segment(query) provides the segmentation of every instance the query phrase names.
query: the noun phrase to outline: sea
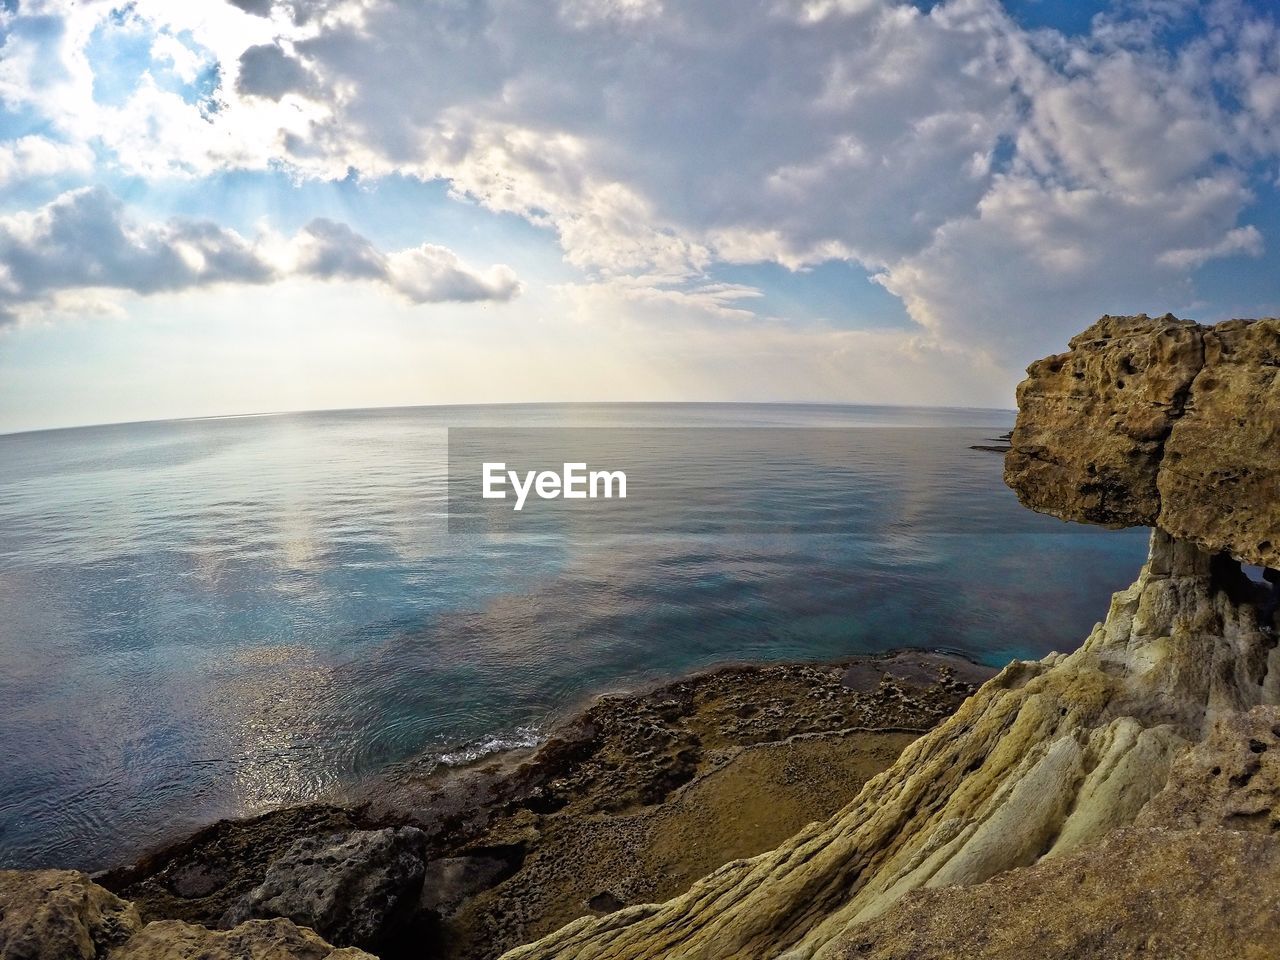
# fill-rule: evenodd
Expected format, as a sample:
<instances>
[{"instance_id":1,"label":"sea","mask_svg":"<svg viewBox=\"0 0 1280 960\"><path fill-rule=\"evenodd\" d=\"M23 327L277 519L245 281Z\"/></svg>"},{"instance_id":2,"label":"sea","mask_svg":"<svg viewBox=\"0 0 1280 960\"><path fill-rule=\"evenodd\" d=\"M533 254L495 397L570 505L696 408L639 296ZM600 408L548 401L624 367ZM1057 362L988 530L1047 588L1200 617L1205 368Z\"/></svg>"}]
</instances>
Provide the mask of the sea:
<instances>
[{"instance_id":1,"label":"sea","mask_svg":"<svg viewBox=\"0 0 1280 960\"><path fill-rule=\"evenodd\" d=\"M641 687L721 663L836 659L909 647L951 651L993 666L1077 647L1145 557L1146 531L1085 528L1029 512L1002 483L1002 456L977 449L1013 426L1011 411L788 404L570 404L418 407L152 422L0 435L0 866L105 869L216 819L329 797L402 763L460 765L495 751L536 744L556 720L601 692ZM479 514L450 474L471 455L509 461L514 432L524 461L536 460L541 436L556 459L581 441L628 464L629 501L597 502L575 519L568 501L486 502Z\"/></svg>"}]
</instances>

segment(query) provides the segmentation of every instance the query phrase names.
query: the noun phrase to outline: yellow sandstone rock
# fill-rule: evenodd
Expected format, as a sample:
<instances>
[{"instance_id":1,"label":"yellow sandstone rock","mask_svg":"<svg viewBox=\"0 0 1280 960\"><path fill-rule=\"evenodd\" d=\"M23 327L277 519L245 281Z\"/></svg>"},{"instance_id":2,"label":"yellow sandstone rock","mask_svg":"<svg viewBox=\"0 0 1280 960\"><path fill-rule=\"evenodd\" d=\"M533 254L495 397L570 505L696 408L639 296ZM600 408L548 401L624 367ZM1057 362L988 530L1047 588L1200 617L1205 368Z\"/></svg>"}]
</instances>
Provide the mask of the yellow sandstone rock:
<instances>
[{"instance_id":1,"label":"yellow sandstone rock","mask_svg":"<svg viewBox=\"0 0 1280 960\"><path fill-rule=\"evenodd\" d=\"M1018 391L1019 416L1005 464L1005 480L1027 507L1062 518L1111 526L1153 525L1211 552L1226 551L1247 562L1280 568L1280 319L1234 320L1207 327L1168 316L1153 320L1146 317L1104 317L1071 341L1068 352L1032 363Z\"/></svg>"},{"instance_id":2,"label":"yellow sandstone rock","mask_svg":"<svg viewBox=\"0 0 1280 960\"><path fill-rule=\"evenodd\" d=\"M1135 584L1114 597L1110 611L1078 651L1032 663L1015 662L982 687L955 715L908 747L890 769L870 781L846 808L826 823L814 824L769 854L727 865L668 903L628 908L603 918L579 920L545 939L508 953L504 960L823 960L836 956L851 929L878 916L914 889L982 883L1002 872L1073 852L1134 821L1142 807L1165 786L1174 757L1205 736L1217 719L1262 703L1280 704L1280 674L1261 604L1271 592L1250 582L1232 560L1214 557L1155 531L1148 561Z\"/></svg>"},{"instance_id":3,"label":"yellow sandstone rock","mask_svg":"<svg viewBox=\"0 0 1280 960\"><path fill-rule=\"evenodd\" d=\"M95 960L134 934L142 924L134 906L94 883L82 873L66 870L6 871L0 871L0 960Z\"/></svg>"}]
</instances>

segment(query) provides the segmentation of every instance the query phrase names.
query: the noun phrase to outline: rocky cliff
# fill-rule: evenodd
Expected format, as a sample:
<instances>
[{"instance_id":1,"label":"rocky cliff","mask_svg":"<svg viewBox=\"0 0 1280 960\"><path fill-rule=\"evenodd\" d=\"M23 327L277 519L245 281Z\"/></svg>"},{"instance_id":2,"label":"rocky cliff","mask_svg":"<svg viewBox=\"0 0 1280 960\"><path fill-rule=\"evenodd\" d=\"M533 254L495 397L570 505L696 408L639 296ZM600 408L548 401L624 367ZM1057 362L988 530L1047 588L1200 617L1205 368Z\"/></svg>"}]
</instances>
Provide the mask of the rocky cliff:
<instances>
[{"instance_id":1,"label":"rocky cliff","mask_svg":"<svg viewBox=\"0 0 1280 960\"><path fill-rule=\"evenodd\" d=\"M1272 586L1246 577L1239 560L1269 564L1280 558L1278 467L1280 321L1236 321L1209 328L1170 317L1143 317L1104 318L1071 342L1070 352L1033 364L1019 390L1019 415L1005 476L1027 506L1066 518L1112 526L1154 525L1148 560L1134 585L1115 596L1106 618L1075 653L1010 664L944 723L919 739L832 819L811 826L770 853L727 865L668 903L624 909L603 919L585 919L505 956L505 960L762 960L819 960L847 956L947 957L967 942L966 956L1024 956L1036 911L1059 908L1070 877L1095 876L1093 910L1058 918L1072 932L1069 956L1134 956L1147 947L1155 914L1107 908L1151 881L1138 862L1166 863L1167 895L1204 897L1198 908L1220 919L1181 943L1179 956L1216 957L1235 928L1240 949L1280 933L1274 912L1246 927L1231 927L1251 881L1272 878L1277 862L1270 835L1223 843L1199 836L1123 833L1168 787L1176 759L1254 706L1280 703ZM990 917L987 932L1008 926L1003 945L962 937L960 918ZM951 902L950 923L926 928L919 918ZM1206 876L1224 870L1237 881L1205 889ZM905 945L892 937L913 924L925 933ZM1270 817L1269 798L1241 816Z\"/></svg>"}]
</instances>

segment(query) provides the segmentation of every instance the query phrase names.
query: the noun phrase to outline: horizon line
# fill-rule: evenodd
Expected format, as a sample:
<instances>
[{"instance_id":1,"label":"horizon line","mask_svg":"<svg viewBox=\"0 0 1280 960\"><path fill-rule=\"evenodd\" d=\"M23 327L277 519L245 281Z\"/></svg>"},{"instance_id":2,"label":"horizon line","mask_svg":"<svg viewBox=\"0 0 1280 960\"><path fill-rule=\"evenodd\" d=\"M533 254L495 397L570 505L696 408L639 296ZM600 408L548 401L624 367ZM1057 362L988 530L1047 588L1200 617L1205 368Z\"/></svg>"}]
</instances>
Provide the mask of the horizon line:
<instances>
[{"instance_id":1,"label":"horizon line","mask_svg":"<svg viewBox=\"0 0 1280 960\"><path fill-rule=\"evenodd\" d=\"M981 411L1017 414L1014 408L948 405L902 404L869 402L804 400L721 400L699 401L669 400L625 400L621 401L520 401L401 404L324 408L305 408L285 410L169 417L76 424L48 427L40 427L0 432L0 438L73 430L219 420L264 418L316 414L328 414L458 407L602 406L814 406L841 407L876 407L890 409Z\"/></svg>"}]
</instances>

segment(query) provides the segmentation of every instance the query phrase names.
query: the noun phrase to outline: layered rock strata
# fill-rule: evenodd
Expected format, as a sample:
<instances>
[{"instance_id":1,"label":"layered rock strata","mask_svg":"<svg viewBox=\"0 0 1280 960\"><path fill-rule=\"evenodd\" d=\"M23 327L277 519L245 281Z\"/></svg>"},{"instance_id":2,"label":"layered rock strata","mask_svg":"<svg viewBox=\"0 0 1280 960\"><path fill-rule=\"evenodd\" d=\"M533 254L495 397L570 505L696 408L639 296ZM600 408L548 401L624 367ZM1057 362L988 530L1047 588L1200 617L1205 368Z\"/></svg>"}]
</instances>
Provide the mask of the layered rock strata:
<instances>
[{"instance_id":1,"label":"layered rock strata","mask_svg":"<svg viewBox=\"0 0 1280 960\"><path fill-rule=\"evenodd\" d=\"M913 889L978 884L1003 872L1079 850L1114 829L1132 823L1146 803L1165 787L1174 758L1207 733L1217 719L1262 703L1280 703L1280 681L1270 620L1271 589L1248 580L1236 562L1154 532L1148 561L1135 584L1114 597L1110 611L1078 651L1033 663L1015 662L981 688L954 716L909 746L891 768L868 783L852 803L828 822L813 825L769 854L727 865L669 903L625 909L601 920L584 920L507 955L507 960L610 960L678 957L687 960L812 960L837 956L840 942L855 925L873 919Z\"/></svg>"},{"instance_id":2,"label":"layered rock strata","mask_svg":"<svg viewBox=\"0 0 1280 960\"><path fill-rule=\"evenodd\" d=\"M839 953L840 960L947 960L959 956L992 960L1022 960L1033 942L1038 960L1068 960L1142 957L1179 958L1271 958L1277 955L1277 919L1280 909L1280 709L1266 706L1220 716L1207 738L1178 758L1165 789L1143 807L1133 828L1123 828L1069 856L1043 859L1032 867L1009 871L982 885L914 891L874 921L855 927Z\"/></svg>"}]
</instances>

